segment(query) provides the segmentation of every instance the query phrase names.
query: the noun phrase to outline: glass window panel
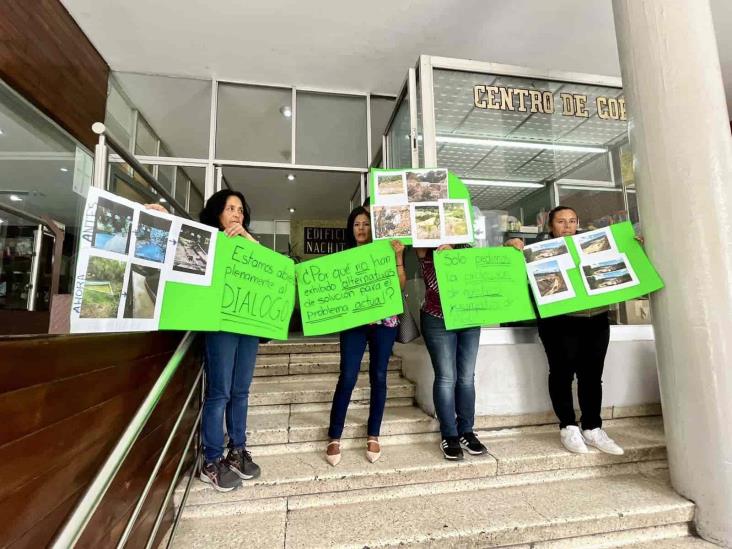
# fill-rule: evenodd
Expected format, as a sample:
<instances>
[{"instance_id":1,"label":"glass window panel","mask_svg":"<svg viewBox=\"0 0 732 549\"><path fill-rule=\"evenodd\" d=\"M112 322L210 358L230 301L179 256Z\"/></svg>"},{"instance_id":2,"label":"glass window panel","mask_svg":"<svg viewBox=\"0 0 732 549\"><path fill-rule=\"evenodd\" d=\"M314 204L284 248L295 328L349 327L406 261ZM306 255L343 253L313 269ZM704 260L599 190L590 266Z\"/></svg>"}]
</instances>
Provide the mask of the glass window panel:
<instances>
[{"instance_id":1,"label":"glass window panel","mask_svg":"<svg viewBox=\"0 0 732 549\"><path fill-rule=\"evenodd\" d=\"M387 98L375 96L371 96L370 100L371 108L371 147L372 159L376 156L382 145L382 139L386 126L395 106L395 100L392 98Z\"/></svg>"},{"instance_id":2,"label":"glass window panel","mask_svg":"<svg viewBox=\"0 0 732 549\"><path fill-rule=\"evenodd\" d=\"M174 176L176 168L175 166L161 165L158 168L158 180L161 184L168 192L172 192L172 183Z\"/></svg>"},{"instance_id":3,"label":"glass window panel","mask_svg":"<svg viewBox=\"0 0 732 549\"><path fill-rule=\"evenodd\" d=\"M406 96L401 103L394 119L388 133L388 145L389 149L388 162L388 167L395 169L412 167L411 162L411 154L409 138L410 136L410 123L409 102Z\"/></svg>"},{"instance_id":4,"label":"glass window panel","mask_svg":"<svg viewBox=\"0 0 732 549\"><path fill-rule=\"evenodd\" d=\"M75 140L0 81L0 206L6 205L35 216L47 216L65 228L59 289L62 294L70 291L79 232L79 223L87 189L91 183L92 158ZM30 264L26 259L29 245L32 252L33 231L37 229L36 223L21 216L15 216L0 208L0 249L5 250L0 262L0 308L26 308L22 301L27 299ZM38 289L37 309L42 310L48 306L50 278L42 274L48 270L41 264L42 277ZM45 258L53 239L44 237L41 255Z\"/></svg>"},{"instance_id":5,"label":"glass window panel","mask_svg":"<svg viewBox=\"0 0 732 549\"><path fill-rule=\"evenodd\" d=\"M105 119L105 124L108 130L113 137L128 148L130 148L130 144L134 119L133 114L133 110L121 93L113 80L110 80L109 90L107 99Z\"/></svg>"},{"instance_id":6,"label":"glass window panel","mask_svg":"<svg viewBox=\"0 0 732 549\"><path fill-rule=\"evenodd\" d=\"M211 98L211 81L194 79L139 74L124 72L113 72L113 78L123 90L134 106L139 111L162 143L160 155L187 158L208 159Z\"/></svg>"},{"instance_id":7,"label":"glass window panel","mask_svg":"<svg viewBox=\"0 0 732 549\"><path fill-rule=\"evenodd\" d=\"M202 194L198 190L195 185L192 184L190 188L189 211L190 215L197 220L200 213L203 208L203 203L204 203Z\"/></svg>"},{"instance_id":8,"label":"glass window panel","mask_svg":"<svg viewBox=\"0 0 732 549\"><path fill-rule=\"evenodd\" d=\"M219 84L216 147L216 157L222 159L245 160L281 163L291 162L292 118L282 113L291 112L292 89L275 88L233 84Z\"/></svg>"},{"instance_id":9,"label":"glass window panel","mask_svg":"<svg viewBox=\"0 0 732 549\"><path fill-rule=\"evenodd\" d=\"M135 155L157 156L158 141L156 136L150 127L141 116L138 116L137 129L135 143Z\"/></svg>"},{"instance_id":10,"label":"glass window panel","mask_svg":"<svg viewBox=\"0 0 732 549\"><path fill-rule=\"evenodd\" d=\"M188 189L190 181L185 172L182 168L178 168L176 179L175 196L176 201L184 207L186 206L186 201L188 193Z\"/></svg>"},{"instance_id":11,"label":"glass window panel","mask_svg":"<svg viewBox=\"0 0 732 549\"><path fill-rule=\"evenodd\" d=\"M347 96L305 92L297 92L297 110L296 114L297 138L296 163L301 164L352 167L367 167L366 97Z\"/></svg>"}]
</instances>

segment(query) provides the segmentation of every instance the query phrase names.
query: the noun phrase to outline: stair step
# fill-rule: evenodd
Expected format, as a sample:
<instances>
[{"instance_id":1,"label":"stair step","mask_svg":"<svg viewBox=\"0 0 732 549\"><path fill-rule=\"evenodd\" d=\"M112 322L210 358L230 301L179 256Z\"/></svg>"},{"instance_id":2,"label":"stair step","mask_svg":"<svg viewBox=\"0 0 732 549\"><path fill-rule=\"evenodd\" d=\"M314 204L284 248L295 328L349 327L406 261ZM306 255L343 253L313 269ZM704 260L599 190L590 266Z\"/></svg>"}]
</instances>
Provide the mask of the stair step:
<instances>
[{"instance_id":1,"label":"stair step","mask_svg":"<svg viewBox=\"0 0 732 549\"><path fill-rule=\"evenodd\" d=\"M252 447L253 456L262 469L262 477L245 483L244 488L231 493L220 494L198 480L192 483L185 512L210 505L236 501L314 494L313 503L325 502L324 493L342 492L340 498L364 498L357 490L393 487L391 495L399 496L421 490L427 493L472 489L479 482L497 485L555 479L559 475L573 475L584 469L586 474L608 474L609 468L626 467L621 471L632 470L641 461L653 464L654 469L665 456L661 422L617 420L606 425L607 431L627 450L624 456L612 456L593 449L587 454L570 454L562 447L555 427L551 429L532 429L525 432L496 433L480 432L480 436L489 448L490 456L467 456L462 462L451 462L444 459L439 448L439 434L412 435L409 443L391 444L392 440L402 440L406 437L381 437L383 457L372 465L364 456L365 439L343 440L343 459L337 467L331 467L324 459L324 446L322 442L309 445L287 444L287 448L310 447L309 451L266 454L267 448ZM391 494L382 490L381 497Z\"/></svg>"},{"instance_id":2,"label":"stair step","mask_svg":"<svg viewBox=\"0 0 732 549\"><path fill-rule=\"evenodd\" d=\"M338 373L340 369L340 355L336 353L312 353L306 354L281 355L277 354L267 355L258 355L254 375L255 377L270 376L281 376L293 374L305 374ZM389 361L387 369L391 371L401 370L402 362L400 357L392 356ZM368 371L369 354L365 353L361 368L362 372Z\"/></svg>"},{"instance_id":3,"label":"stair step","mask_svg":"<svg viewBox=\"0 0 732 549\"><path fill-rule=\"evenodd\" d=\"M666 473L629 472L615 475L563 479L519 485L483 487L477 482L472 489L454 492L421 493L386 499L378 497L378 491L364 491L359 501L338 500L339 493L320 497L327 501L327 512L322 506L302 505L299 497L271 499L269 509L261 507L257 514L239 513L237 502L223 505L226 516L196 516L185 513L174 542L176 547L215 545L222 547L233 547L242 544L241 529L250 530L247 546L300 548L321 547L399 547L409 546L460 547L467 546L494 547L527 544L636 529L687 523L693 518L694 505L671 490ZM245 502L244 509L252 509L252 504Z\"/></svg>"},{"instance_id":4,"label":"stair step","mask_svg":"<svg viewBox=\"0 0 732 549\"><path fill-rule=\"evenodd\" d=\"M326 402L327 408L310 411L293 411L287 406L275 406L277 413L253 413L248 419L248 428L252 431L247 434L248 445L280 444L290 442L301 442L326 440L330 413L330 404ZM438 422L414 406L390 406L385 409L381 430L381 435L394 435L429 432L438 430ZM368 403L352 403L349 407L342 438L350 438L365 437L369 410Z\"/></svg>"},{"instance_id":5,"label":"stair step","mask_svg":"<svg viewBox=\"0 0 732 549\"><path fill-rule=\"evenodd\" d=\"M462 545L466 542L487 547L552 540L650 526L689 522L693 517L693 504L675 493L666 480L637 474L590 478L447 494L425 495L381 501L376 506L369 501L329 507L326 514L319 508L291 509L287 514L287 547L359 546L370 545L386 546L415 545L427 542L452 546Z\"/></svg>"},{"instance_id":6,"label":"stair step","mask_svg":"<svg viewBox=\"0 0 732 549\"><path fill-rule=\"evenodd\" d=\"M271 354L313 353L324 352L335 353L339 352L339 339L331 337L327 338L310 338L299 340L295 339L291 339L287 341L275 341L259 345L258 354L262 355Z\"/></svg>"},{"instance_id":7,"label":"stair step","mask_svg":"<svg viewBox=\"0 0 732 549\"><path fill-rule=\"evenodd\" d=\"M338 374L310 374L306 375L290 375L286 377L276 376L254 378L250 389L249 404L253 406L258 405L267 405L320 402L330 402L338 379ZM400 377L398 372L388 372L387 377L387 396L393 398L413 397L415 393L415 386L406 379ZM369 399L370 391L368 376L360 376L352 395L352 399L357 400Z\"/></svg>"},{"instance_id":8,"label":"stair step","mask_svg":"<svg viewBox=\"0 0 732 549\"><path fill-rule=\"evenodd\" d=\"M673 524L625 530L621 531L542 542L533 545L533 549L623 549L715 549L719 547L694 536L693 530L688 523ZM519 549L516 545L512 549ZM524 545L521 549L526 549Z\"/></svg>"}]
</instances>

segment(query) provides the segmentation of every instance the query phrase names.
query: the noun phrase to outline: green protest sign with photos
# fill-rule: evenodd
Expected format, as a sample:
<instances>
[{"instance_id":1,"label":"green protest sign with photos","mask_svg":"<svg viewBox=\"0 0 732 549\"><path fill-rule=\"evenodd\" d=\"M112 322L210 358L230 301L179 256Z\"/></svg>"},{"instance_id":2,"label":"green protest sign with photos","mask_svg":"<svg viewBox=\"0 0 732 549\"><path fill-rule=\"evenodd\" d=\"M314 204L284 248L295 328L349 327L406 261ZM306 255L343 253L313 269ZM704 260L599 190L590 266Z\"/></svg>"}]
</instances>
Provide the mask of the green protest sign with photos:
<instances>
[{"instance_id":1,"label":"green protest sign with photos","mask_svg":"<svg viewBox=\"0 0 732 549\"><path fill-rule=\"evenodd\" d=\"M332 333L378 321L403 312L403 304L393 249L388 241L380 241L298 264L295 268L297 278L298 292L304 335L309 336Z\"/></svg>"},{"instance_id":2,"label":"green protest sign with photos","mask_svg":"<svg viewBox=\"0 0 732 549\"><path fill-rule=\"evenodd\" d=\"M663 288L663 282L648 258L642 246L636 239L633 225L627 221L575 235L536 243L524 249L528 276L540 316L544 318L604 306L637 298Z\"/></svg>"},{"instance_id":3,"label":"green protest sign with photos","mask_svg":"<svg viewBox=\"0 0 732 549\"><path fill-rule=\"evenodd\" d=\"M263 246L241 237L227 237L221 234L217 240L211 286L199 286L169 281L166 285L159 329L182 330L222 331L275 339L287 339L290 319L294 307L295 289L294 261Z\"/></svg>"},{"instance_id":4,"label":"green protest sign with photos","mask_svg":"<svg viewBox=\"0 0 732 549\"><path fill-rule=\"evenodd\" d=\"M369 176L370 215L374 241L398 239L405 244L421 247L435 248L444 243L456 244L473 242L473 223L474 219L469 190L459 178L444 168L410 168L401 170L385 169L372 169Z\"/></svg>"},{"instance_id":5,"label":"green protest sign with photos","mask_svg":"<svg viewBox=\"0 0 732 549\"><path fill-rule=\"evenodd\" d=\"M496 324L504 322L534 319L535 315L526 281L525 263L521 252L511 247L492 247L445 250L434 253L434 260L445 324L447 329L455 329Z\"/></svg>"}]
</instances>

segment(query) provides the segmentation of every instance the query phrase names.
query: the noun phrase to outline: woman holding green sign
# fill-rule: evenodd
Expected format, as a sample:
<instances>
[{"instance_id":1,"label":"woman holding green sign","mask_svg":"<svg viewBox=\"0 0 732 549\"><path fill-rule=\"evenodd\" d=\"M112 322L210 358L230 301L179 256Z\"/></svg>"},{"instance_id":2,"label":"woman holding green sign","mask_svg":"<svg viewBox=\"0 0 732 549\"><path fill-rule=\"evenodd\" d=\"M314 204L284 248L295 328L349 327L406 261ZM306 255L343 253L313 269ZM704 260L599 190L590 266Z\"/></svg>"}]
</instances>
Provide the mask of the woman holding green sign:
<instances>
[{"instance_id":1,"label":"woman holding green sign","mask_svg":"<svg viewBox=\"0 0 732 549\"><path fill-rule=\"evenodd\" d=\"M546 318L537 318L538 332L545 349L549 365L548 388L553 407L560 423L560 440L566 449L575 453L588 453L587 444L609 454L622 455L624 450L612 440L602 428L601 410L602 396L602 376L610 333L607 306L585 311ZM547 222L551 239L575 235L578 227L578 215L574 209L560 205L550 211ZM577 425L573 403L572 384L576 374L578 382L578 396L581 413L582 431ZM504 244L522 250L525 245L521 239L509 239Z\"/></svg>"},{"instance_id":2,"label":"woman holding green sign","mask_svg":"<svg viewBox=\"0 0 732 549\"><path fill-rule=\"evenodd\" d=\"M381 456L381 449L378 439L385 406L387 388L386 379L388 363L397 334L398 318L394 316L375 323L346 330L340 333L340 374L333 397L328 434L329 440L326 451L326 461L335 467L341 460L340 441L351 396L357 380L366 346L368 343L370 356L369 363L370 397L366 454L368 460L373 463ZM372 239L369 211L362 207L356 207L349 216L346 229L346 249L370 243ZM403 291L406 281L403 263L404 245L397 240L392 240L391 244L394 250L400 286Z\"/></svg>"},{"instance_id":3,"label":"woman holding green sign","mask_svg":"<svg viewBox=\"0 0 732 549\"><path fill-rule=\"evenodd\" d=\"M221 492L228 492L241 485L241 479L250 479L259 476L260 469L246 449L246 426L249 392L254 370L259 341L258 337L224 332L206 332L205 337L205 354L206 392L202 414L201 425L204 459L200 475L201 480ZM200 215L200 222L217 228L228 237L241 236L257 243L247 230L250 219L250 211L242 193L226 189L213 194L206 203ZM224 458L224 419L229 438L227 454ZM160 205L145 205L149 208L165 211Z\"/></svg>"}]
</instances>

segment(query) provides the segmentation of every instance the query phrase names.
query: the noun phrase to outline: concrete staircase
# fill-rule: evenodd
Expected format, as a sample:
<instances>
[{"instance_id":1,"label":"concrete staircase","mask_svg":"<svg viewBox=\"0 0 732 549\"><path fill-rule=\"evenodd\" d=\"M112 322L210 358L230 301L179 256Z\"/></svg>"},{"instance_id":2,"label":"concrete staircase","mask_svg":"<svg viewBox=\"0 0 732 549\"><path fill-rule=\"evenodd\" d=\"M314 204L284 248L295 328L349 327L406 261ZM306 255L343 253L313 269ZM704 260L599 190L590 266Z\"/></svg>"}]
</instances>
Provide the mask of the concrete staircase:
<instances>
[{"instance_id":1,"label":"concrete staircase","mask_svg":"<svg viewBox=\"0 0 732 549\"><path fill-rule=\"evenodd\" d=\"M604 427L627 450L624 456L612 456L593 450L584 456L567 453L559 442L556 424L478 432L490 450L489 456L471 457L455 464L442 459L437 422L413 405L414 386L400 375L400 359L393 356L389 366L387 407L382 428L382 459L371 465L364 457L369 388L367 375L363 375L355 390L342 441L343 460L334 469L323 460L330 404L338 370L338 343L327 341L266 344L261 349L250 399L248 445L263 474L234 492L221 494L194 479L174 541L173 547L317 548L322 547L501 547L542 548L619 547L713 547L690 534L695 505L676 494L669 485L661 418L627 418L607 421ZM180 486L176 494L178 503L184 490Z\"/></svg>"}]
</instances>

